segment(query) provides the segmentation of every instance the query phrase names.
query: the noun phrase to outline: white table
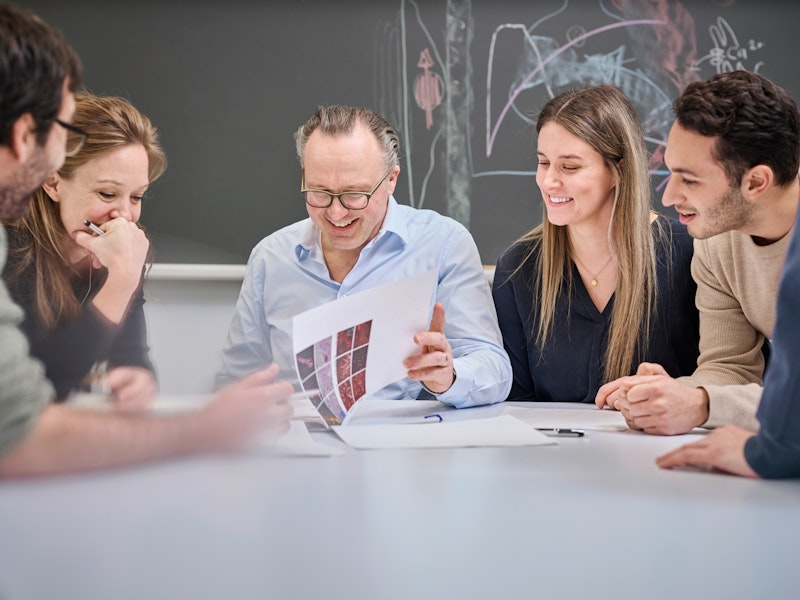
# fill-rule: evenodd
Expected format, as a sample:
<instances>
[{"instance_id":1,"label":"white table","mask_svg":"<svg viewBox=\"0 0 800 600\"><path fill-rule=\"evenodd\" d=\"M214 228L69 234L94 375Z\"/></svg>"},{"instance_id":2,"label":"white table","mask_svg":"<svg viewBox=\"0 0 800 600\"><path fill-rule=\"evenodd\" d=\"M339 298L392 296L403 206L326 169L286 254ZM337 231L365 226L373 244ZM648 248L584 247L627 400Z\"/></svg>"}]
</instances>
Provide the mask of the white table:
<instances>
[{"instance_id":1,"label":"white table","mask_svg":"<svg viewBox=\"0 0 800 600\"><path fill-rule=\"evenodd\" d=\"M558 446L348 452L337 458L287 458L258 454L188 459L106 473L35 481L0 483L0 600L56 599L91 600L325 598L362 599L455 598L797 598L800 588L800 481L756 481L714 474L658 470L654 457L686 441L634 432L589 432L584 439L561 439ZM323 442L341 446L332 433L314 433Z\"/></svg>"}]
</instances>

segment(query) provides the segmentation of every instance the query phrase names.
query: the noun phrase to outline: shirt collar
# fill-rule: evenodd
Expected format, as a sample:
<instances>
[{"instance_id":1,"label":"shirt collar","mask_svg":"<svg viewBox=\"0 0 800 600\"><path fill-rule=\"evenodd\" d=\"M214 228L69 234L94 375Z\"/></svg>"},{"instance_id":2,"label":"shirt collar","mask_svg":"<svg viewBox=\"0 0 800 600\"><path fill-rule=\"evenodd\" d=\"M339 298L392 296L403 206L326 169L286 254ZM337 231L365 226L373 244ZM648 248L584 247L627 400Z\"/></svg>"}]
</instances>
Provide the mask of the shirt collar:
<instances>
[{"instance_id":1,"label":"shirt collar","mask_svg":"<svg viewBox=\"0 0 800 600\"><path fill-rule=\"evenodd\" d=\"M369 242L368 247L387 234L395 235L401 240L404 246L408 244L408 230L407 223L398 210L398 205L394 197L390 196L386 215L383 224L377 235ZM300 260L316 254L322 255L320 239L320 230L309 217L302 223L299 236L300 240L295 249L296 256Z\"/></svg>"}]
</instances>

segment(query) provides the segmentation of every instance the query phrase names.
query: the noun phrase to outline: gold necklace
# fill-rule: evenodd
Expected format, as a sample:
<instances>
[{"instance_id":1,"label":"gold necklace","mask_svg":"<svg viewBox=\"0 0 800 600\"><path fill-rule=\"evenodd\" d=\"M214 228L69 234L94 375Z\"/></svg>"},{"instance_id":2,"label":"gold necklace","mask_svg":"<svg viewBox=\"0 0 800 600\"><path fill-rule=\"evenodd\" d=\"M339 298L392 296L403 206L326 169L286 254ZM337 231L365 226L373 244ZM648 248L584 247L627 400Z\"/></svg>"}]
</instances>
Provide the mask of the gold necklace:
<instances>
[{"instance_id":1,"label":"gold necklace","mask_svg":"<svg viewBox=\"0 0 800 600\"><path fill-rule=\"evenodd\" d=\"M598 281L597 277L603 272L610 263L614 255L610 255L608 259L601 269L593 275L591 281L591 285L594 287L598 285ZM578 264L581 267L588 273L590 273L589 269L574 255L573 258Z\"/></svg>"}]
</instances>

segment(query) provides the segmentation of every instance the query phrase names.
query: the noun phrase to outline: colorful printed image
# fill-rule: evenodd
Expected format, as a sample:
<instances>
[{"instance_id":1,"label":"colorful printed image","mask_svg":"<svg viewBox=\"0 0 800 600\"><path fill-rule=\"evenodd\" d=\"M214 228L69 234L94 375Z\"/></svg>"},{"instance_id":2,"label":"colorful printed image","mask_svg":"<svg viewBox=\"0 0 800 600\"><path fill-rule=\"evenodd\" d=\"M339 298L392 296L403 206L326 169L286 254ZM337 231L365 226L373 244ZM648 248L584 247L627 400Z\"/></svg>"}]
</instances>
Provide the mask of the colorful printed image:
<instances>
[{"instance_id":1,"label":"colorful printed image","mask_svg":"<svg viewBox=\"0 0 800 600\"><path fill-rule=\"evenodd\" d=\"M342 382L347 380L350 376L350 369L352 354L348 353L340 356L336 359L337 371L337 381Z\"/></svg>"},{"instance_id":2,"label":"colorful printed image","mask_svg":"<svg viewBox=\"0 0 800 600\"><path fill-rule=\"evenodd\" d=\"M351 372L354 374L358 373L366 369L367 355L368 346L364 346L357 349L353 352L353 358L351 368Z\"/></svg>"},{"instance_id":3,"label":"colorful printed image","mask_svg":"<svg viewBox=\"0 0 800 600\"><path fill-rule=\"evenodd\" d=\"M371 328L372 320L359 324L356 328L355 334L354 347L356 348L367 345L369 341L370 337Z\"/></svg>"},{"instance_id":4,"label":"colorful printed image","mask_svg":"<svg viewBox=\"0 0 800 600\"><path fill-rule=\"evenodd\" d=\"M366 371L362 371L353 376L352 380L353 396L356 400L360 398L365 395L366 391L366 386L365 381Z\"/></svg>"},{"instance_id":5,"label":"colorful printed image","mask_svg":"<svg viewBox=\"0 0 800 600\"><path fill-rule=\"evenodd\" d=\"M301 381L307 378L311 374L313 374L315 370L314 351L314 346L310 346L296 355L299 376Z\"/></svg>"},{"instance_id":6,"label":"colorful printed image","mask_svg":"<svg viewBox=\"0 0 800 600\"><path fill-rule=\"evenodd\" d=\"M340 424L348 412L357 401L366 394L366 367L372 320L338 332L334 337L325 338L296 354L297 368L302 388L306 390L319 389L319 395L312 397L312 403L325 421L331 424ZM336 346L336 357L333 361L332 352L334 342Z\"/></svg>"},{"instance_id":7,"label":"colorful printed image","mask_svg":"<svg viewBox=\"0 0 800 600\"><path fill-rule=\"evenodd\" d=\"M345 411L349 411L355 402L353 394L352 386L349 379L339 384L339 392L343 402L345 409Z\"/></svg>"},{"instance_id":8,"label":"colorful printed image","mask_svg":"<svg viewBox=\"0 0 800 600\"><path fill-rule=\"evenodd\" d=\"M351 351L354 334L354 328L350 328L339 332L337 338L337 356L338 356Z\"/></svg>"}]
</instances>

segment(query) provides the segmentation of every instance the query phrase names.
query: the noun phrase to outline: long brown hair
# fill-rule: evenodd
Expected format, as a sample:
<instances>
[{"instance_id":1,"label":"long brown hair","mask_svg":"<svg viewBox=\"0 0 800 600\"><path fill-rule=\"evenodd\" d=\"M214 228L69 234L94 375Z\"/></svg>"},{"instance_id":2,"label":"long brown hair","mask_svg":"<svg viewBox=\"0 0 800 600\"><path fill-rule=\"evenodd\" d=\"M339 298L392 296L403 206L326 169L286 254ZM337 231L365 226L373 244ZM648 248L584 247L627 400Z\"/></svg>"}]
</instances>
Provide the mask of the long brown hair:
<instances>
[{"instance_id":1,"label":"long brown hair","mask_svg":"<svg viewBox=\"0 0 800 600\"><path fill-rule=\"evenodd\" d=\"M643 130L632 104L618 88L608 85L601 85L566 92L550 100L539 114L536 126L537 134L546 123L556 123L587 143L602 156L607 167L616 177L611 221L608 234L610 247L618 272L604 367L604 380L609 381L629 373L634 361L641 332L645 347L650 332L657 288L655 245L651 222L651 195L647 154ZM535 288L540 296L536 340L540 348L544 346L552 330L557 301L565 285L569 291L572 287L571 248L567 227L554 225L545 218L541 224L519 239L531 245L530 258L538 248ZM661 235L661 227L658 223L655 230Z\"/></svg>"},{"instance_id":2,"label":"long brown hair","mask_svg":"<svg viewBox=\"0 0 800 600\"><path fill-rule=\"evenodd\" d=\"M80 299L76 298L72 286L72 274L65 252L69 238L61 221L57 204L51 200L42 187L34 193L27 215L16 223L4 223L8 229L14 230L25 240L22 246L14 250L17 269L5 275L10 284L33 264L35 273L32 309L45 329L52 330L74 318L80 310ZM71 179L77 169L98 156L122 146L138 144L144 147L148 157L148 178L151 183L162 175L166 168L166 157L159 143L158 132L149 120L127 101L118 97L93 95L83 92L76 95L76 108L72 124L89 135L77 154L66 159L58 174L63 178ZM79 135L70 131L69 136Z\"/></svg>"}]
</instances>

